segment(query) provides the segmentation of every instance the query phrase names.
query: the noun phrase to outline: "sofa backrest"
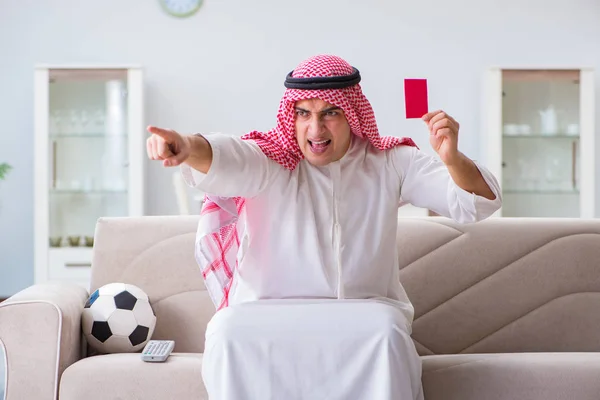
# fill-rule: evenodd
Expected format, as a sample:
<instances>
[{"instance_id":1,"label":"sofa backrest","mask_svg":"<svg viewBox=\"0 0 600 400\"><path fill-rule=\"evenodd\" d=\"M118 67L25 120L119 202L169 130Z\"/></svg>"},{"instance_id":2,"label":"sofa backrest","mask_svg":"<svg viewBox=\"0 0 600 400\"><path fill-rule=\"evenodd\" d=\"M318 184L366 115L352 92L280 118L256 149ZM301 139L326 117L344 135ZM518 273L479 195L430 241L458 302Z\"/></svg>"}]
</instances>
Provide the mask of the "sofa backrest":
<instances>
[{"instance_id":1,"label":"sofa backrest","mask_svg":"<svg viewBox=\"0 0 600 400\"><path fill-rule=\"evenodd\" d=\"M175 339L175 352L203 352L205 327L216 310L206 290L200 270L194 256L195 237L199 216L145 216L143 217L101 218L97 222L95 234L90 292L108 283L119 282L134 284L147 293L157 318L153 339Z\"/></svg>"},{"instance_id":2,"label":"sofa backrest","mask_svg":"<svg viewBox=\"0 0 600 400\"><path fill-rule=\"evenodd\" d=\"M558 351L600 351L600 315L595 304L600 304L600 220L558 219L526 219L492 218L476 224L460 225L441 217L399 218L397 238L401 280L415 308L413 338L420 354ZM92 270L91 291L109 282L123 282L137 285L148 294L157 317L157 324L153 339L175 339L177 352L203 352L205 327L215 310L206 290L194 256L194 245L198 216L146 216L124 218L101 218L97 224Z\"/></svg>"},{"instance_id":3,"label":"sofa backrest","mask_svg":"<svg viewBox=\"0 0 600 400\"><path fill-rule=\"evenodd\" d=\"M600 224L600 220L558 219L491 218L476 224L460 225L443 218L427 219L400 219L398 227L398 242L400 266L400 278L416 310L412 336L420 354L535 352L600 351Z\"/></svg>"}]
</instances>

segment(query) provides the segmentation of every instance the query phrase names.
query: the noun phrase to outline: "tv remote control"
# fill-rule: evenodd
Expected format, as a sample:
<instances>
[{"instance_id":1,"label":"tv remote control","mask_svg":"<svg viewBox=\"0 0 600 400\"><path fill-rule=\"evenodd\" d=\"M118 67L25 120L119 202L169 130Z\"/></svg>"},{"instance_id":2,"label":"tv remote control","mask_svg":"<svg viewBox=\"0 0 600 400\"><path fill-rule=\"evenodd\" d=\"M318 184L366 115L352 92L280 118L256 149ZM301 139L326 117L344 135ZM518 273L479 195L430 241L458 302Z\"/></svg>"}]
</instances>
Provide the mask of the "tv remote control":
<instances>
[{"instance_id":1,"label":"tv remote control","mask_svg":"<svg viewBox=\"0 0 600 400\"><path fill-rule=\"evenodd\" d=\"M172 351L174 347L174 340L150 340L146 345L141 353L141 357L143 361L150 362L163 362L167 360Z\"/></svg>"}]
</instances>

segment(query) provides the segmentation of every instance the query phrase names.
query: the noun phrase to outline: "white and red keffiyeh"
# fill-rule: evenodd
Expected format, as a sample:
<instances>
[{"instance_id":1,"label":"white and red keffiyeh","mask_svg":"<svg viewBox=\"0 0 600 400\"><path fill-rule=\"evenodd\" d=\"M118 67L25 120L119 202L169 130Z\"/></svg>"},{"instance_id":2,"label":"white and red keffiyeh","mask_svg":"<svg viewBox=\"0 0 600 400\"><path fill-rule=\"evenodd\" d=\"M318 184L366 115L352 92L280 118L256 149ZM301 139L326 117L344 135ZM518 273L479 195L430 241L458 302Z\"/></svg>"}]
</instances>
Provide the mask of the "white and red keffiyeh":
<instances>
[{"instance_id":1,"label":"white and red keffiyeh","mask_svg":"<svg viewBox=\"0 0 600 400\"><path fill-rule=\"evenodd\" d=\"M295 137L295 103L300 100L318 98L342 109L353 134L367 140L377 149L384 150L401 145L417 146L410 138L380 137L373 110L359 84L339 89L324 89L310 90L287 88L279 105L276 127L267 132L252 131L241 138L255 141L265 155L289 170L293 170L304 157ZM202 208L196 241L196 259L201 268L208 292L217 310L229 306L229 293L233 282L234 272L238 264L239 233L244 231L244 197L224 198L207 195ZM306 78L348 76L356 71L352 66L339 57L330 55L318 55L304 61L296 67L292 74L292 78Z\"/></svg>"}]
</instances>

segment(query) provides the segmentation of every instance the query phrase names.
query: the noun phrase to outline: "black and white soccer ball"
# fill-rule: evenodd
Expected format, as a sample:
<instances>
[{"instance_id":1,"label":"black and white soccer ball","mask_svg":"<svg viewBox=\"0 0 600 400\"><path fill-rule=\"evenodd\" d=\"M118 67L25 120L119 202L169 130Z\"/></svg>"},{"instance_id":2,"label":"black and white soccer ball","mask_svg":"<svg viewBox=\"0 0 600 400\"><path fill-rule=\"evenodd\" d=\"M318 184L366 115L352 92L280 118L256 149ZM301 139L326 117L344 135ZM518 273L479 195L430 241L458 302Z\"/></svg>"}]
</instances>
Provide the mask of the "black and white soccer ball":
<instances>
[{"instance_id":1,"label":"black and white soccer ball","mask_svg":"<svg viewBox=\"0 0 600 400\"><path fill-rule=\"evenodd\" d=\"M146 293L137 286L123 283L111 283L101 287L92 293L85 305L82 315L82 330L89 345L100 353L129 353L141 350L152 336L156 323L156 317Z\"/></svg>"}]
</instances>

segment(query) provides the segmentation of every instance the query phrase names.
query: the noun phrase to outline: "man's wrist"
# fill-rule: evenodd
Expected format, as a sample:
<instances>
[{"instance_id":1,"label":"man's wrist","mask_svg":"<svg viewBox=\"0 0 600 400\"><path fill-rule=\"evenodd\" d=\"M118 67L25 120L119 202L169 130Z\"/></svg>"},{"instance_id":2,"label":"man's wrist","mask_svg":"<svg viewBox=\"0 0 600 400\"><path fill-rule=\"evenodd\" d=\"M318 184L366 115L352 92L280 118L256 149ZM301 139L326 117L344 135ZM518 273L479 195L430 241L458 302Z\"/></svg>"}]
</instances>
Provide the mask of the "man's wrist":
<instances>
[{"instance_id":1,"label":"man's wrist","mask_svg":"<svg viewBox=\"0 0 600 400\"><path fill-rule=\"evenodd\" d=\"M470 159L460 151L457 151L455 155L443 161L448 168L460 168L460 167L471 163L471 159Z\"/></svg>"},{"instance_id":2,"label":"man's wrist","mask_svg":"<svg viewBox=\"0 0 600 400\"><path fill-rule=\"evenodd\" d=\"M195 134L184 136L184 140L186 140L189 151L189 158L201 159L206 156L206 147L210 146L205 138L201 134L197 133Z\"/></svg>"},{"instance_id":3,"label":"man's wrist","mask_svg":"<svg viewBox=\"0 0 600 400\"><path fill-rule=\"evenodd\" d=\"M210 167L213 158L212 147L206 138L200 134L186 135L184 139L187 143L189 154L185 162L185 163L201 172L206 173Z\"/></svg>"}]
</instances>

